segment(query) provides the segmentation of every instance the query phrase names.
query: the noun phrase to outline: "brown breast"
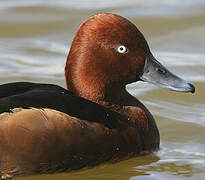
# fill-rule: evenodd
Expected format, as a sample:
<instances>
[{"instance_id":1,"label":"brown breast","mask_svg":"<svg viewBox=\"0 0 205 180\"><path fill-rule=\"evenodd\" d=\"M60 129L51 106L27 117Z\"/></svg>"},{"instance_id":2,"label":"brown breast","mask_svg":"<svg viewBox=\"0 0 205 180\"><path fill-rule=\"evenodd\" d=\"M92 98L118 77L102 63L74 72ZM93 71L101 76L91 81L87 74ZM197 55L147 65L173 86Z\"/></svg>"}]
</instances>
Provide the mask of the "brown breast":
<instances>
[{"instance_id":1,"label":"brown breast","mask_svg":"<svg viewBox=\"0 0 205 180\"><path fill-rule=\"evenodd\" d=\"M52 172L77 169L87 166L92 166L108 160L120 159L132 154L139 154L142 150L142 146L139 135L135 128L128 124L120 121L118 127L110 129L98 123L78 119L61 112L49 109L19 109L14 109L12 113L4 113L0 115L0 160L0 172L7 173L13 175L24 174L28 174L40 172Z\"/></svg>"}]
</instances>

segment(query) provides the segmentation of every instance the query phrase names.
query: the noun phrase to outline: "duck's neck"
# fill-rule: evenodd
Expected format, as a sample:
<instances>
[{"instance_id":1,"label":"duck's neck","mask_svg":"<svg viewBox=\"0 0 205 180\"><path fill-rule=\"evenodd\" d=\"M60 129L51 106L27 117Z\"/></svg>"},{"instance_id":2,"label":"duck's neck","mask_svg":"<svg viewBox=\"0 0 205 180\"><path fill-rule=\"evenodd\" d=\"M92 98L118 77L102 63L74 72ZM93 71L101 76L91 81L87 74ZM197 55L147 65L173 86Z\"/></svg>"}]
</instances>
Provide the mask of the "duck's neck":
<instances>
[{"instance_id":1,"label":"duck's neck","mask_svg":"<svg viewBox=\"0 0 205 180\"><path fill-rule=\"evenodd\" d=\"M125 88L126 87L117 83L108 84L98 77L98 79L87 79L89 78L83 79L78 79L78 81L73 84L67 84L67 88L73 92L75 94L79 96L89 100L105 106L109 104L115 104L121 106L125 103L127 96L128 98L128 93Z\"/></svg>"},{"instance_id":2,"label":"duck's neck","mask_svg":"<svg viewBox=\"0 0 205 180\"><path fill-rule=\"evenodd\" d=\"M83 65L76 60L77 61L69 61L69 57L73 54L71 52L68 57L65 70L65 75L67 86L67 88L75 94L79 96L97 103L102 104L99 102L108 102L112 103L121 104L124 100L127 93L125 89L125 85L116 78L115 80L113 76L112 79L105 73L100 71L90 71L89 68L85 68L88 66L87 64Z\"/></svg>"}]
</instances>

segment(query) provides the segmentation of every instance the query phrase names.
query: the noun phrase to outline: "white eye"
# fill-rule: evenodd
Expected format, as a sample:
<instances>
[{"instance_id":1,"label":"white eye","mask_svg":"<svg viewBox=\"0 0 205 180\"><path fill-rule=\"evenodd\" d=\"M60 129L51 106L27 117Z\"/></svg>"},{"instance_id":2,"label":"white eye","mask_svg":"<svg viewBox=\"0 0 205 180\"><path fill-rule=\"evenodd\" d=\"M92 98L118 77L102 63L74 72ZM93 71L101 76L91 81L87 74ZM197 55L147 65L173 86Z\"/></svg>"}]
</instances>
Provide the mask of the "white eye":
<instances>
[{"instance_id":1,"label":"white eye","mask_svg":"<svg viewBox=\"0 0 205 180\"><path fill-rule=\"evenodd\" d=\"M118 52L121 53L126 53L127 52L127 48L123 45L120 45L117 49Z\"/></svg>"}]
</instances>

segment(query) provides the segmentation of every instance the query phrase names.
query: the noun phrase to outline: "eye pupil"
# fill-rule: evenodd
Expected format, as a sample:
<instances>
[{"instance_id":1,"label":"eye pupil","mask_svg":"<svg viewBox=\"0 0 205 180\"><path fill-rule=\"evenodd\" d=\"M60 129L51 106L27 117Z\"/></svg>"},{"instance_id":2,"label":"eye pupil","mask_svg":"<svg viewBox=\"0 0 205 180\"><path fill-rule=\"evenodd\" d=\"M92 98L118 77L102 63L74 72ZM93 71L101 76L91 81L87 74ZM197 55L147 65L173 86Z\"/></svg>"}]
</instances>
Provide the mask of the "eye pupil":
<instances>
[{"instance_id":1,"label":"eye pupil","mask_svg":"<svg viewBox=\"0 0 205 180\"><path fill-rule=\"evenodd\" d=\"M117 51L120 53L126 53L127 52L127 48L123 45L119 45L121 46L118 46Z\"/></svg>"}]
</instances>

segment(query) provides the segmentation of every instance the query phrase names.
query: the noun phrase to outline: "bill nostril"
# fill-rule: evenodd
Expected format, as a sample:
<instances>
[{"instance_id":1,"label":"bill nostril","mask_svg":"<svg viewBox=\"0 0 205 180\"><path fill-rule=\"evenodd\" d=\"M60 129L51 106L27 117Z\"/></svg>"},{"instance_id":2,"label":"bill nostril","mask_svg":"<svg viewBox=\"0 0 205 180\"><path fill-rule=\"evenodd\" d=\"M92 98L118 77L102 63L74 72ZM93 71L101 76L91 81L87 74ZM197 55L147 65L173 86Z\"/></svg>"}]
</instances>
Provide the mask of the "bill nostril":
<instances>
[{"instance_id":1,"label":"bill nostril","mask_svg":"<svg viewBox=\"0 0 205 180\"><path fill-rule=\"evenodd\" d=\"M158 73L163 74L166 72L162 69L158 68L156 69Z\"/></svg>"}]
</instances>

